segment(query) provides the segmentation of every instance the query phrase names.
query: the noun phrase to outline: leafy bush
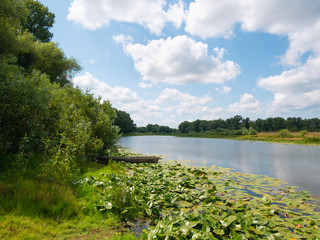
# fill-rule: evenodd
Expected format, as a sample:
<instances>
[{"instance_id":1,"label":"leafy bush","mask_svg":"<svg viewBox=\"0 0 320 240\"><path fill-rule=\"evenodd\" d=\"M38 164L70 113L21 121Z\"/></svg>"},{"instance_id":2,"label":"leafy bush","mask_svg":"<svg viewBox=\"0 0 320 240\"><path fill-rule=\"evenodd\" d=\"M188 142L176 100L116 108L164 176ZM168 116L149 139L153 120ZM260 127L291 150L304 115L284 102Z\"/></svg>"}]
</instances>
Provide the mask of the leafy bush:
<instances>
[{"instance_id":1,"label":"leafy bush","mask_svg":"<svg viewBox=\"0 0 320 240\"><path fill-rule=\"evenodd\" d=\"M245 136L245 135L249 135L247 134L249 133L247 128L241 128L241 134Z\"/></svg>"},{"instance_id":2,"label":"leafy bush","mask_svg":"<svg viewBox=\"0 0 320 240\"><path fill-rule=\"evenodd\" d=\"M292 136L291 132L290 131L286 129L283 129L278 132L278 136L282 138L291 138Z\"/></svg>"},{"instance_id":3,"label":"leafy bush","mask_svg":"<svg viewBox=\"0 0 320 240\"><path fill-rule=\"evenodd\" d=\"M301 132L300 130L300 135L301 137L305 137L305 135L309 132L306 130L302 130Z\"/></svg>"},{"instance_id":4,"label":"leafy bush","mask_svg":"<svg viewBox=\"0 0 320 240\"><path fill-rule=\"evenodd\" d=\"M20 171L22 167L27 166L32 159L25 156L39 153L45 155L44 162L45 175L49 174L53 177L59 177L66 178L80 172L83 166L87 164L90 159L102 154L113 147L118 139L118 127L113 126L113 121L115 117L115 113L111 106L110 102L106 101L101 103L101 99L94 98L92 94L83 91L78 88L68 85L62 88L57 84L51 82L45 74L35 71L29 76L24 76L22 72L21 68L4 61L0 61L0 107L2 110L0 114L0 124L1 128L0 139L0 149L2 154L17 154L17 163L15 167ZM2 164L0 161L0 171Z\"/></svg>"},{"instance_id":5,"label":"leafy bush","mask_svg":"<svg viewBox=\"0 0 320 240\"><path fill-rule=\"evenodd\" d=\"M252 127L250 127L249 129L249 133L248 131L249 135L256 135L257 133L257 131Z\"/></svg>"}]
</instances>

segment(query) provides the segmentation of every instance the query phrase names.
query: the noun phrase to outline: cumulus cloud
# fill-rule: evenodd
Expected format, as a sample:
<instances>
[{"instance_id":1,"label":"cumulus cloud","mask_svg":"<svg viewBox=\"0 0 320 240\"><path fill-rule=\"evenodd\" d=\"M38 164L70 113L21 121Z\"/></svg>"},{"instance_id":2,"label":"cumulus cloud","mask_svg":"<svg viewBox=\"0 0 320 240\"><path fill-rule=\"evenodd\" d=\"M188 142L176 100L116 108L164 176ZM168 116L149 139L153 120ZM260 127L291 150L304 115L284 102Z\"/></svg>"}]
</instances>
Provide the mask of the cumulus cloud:
<instances>
[{"instance_id":1,"label":"cumulus cloud","mask_svg":"<svg viewBox=\"0 0 320 240\"><path fill-rule=\"evenodd\" d=\"M184 35L171 38L150 41L147 45L129 43L123 47L126 53L131 56L134 62L135 69L141 74L143 80L148 80L154 83L164 82L171 84L183 84L195 82L200 83L223 83L236 77L240 72L240 67L232 61L222 61L224 50L216 48L213 52L215 55L208 54L208 47L206 43L198 42Z\"/></svg>"},{"instance_id":2,"label":"cumulus cloud","mask_svg":"<svg viewBox=\"0 0 320 240\"><path fill-rule=\"evenodd\" d=\"M221 117L223 108L211 108L207 105L213 101L213 99L207 96L201 97L194 96L188 93L185 93L175 89L166 88L159 93L155 98L148 100L141 99L137 93L127 88L117 86L112 87L96 78L88 72L83 75L77 76L72 80L73 84L84 90L90 89L93 94L102 97L103 100L110 100L112 104L116 106L116 107L129 113L131 117L138 126L143 126L149 123L155 123L167 125L167 124L175 128L181 121L180 116L184 120L186 116L196 119L213 119Z\"/></svg>"},{"instance_id":3,"label":"cumulus cloud","mask_svg":"<svg viewBox=\"0 0 320 240\"><path fill-rule=\"evenodd\" d=\"M228 111L230 112L237 113L255 113L260 112L263 108L259 101L258 101L254 98L252 94L245 93L240 97L240 101L236 103L234 103L228 107Z\"/></svg>"},{"instance_id":4,"label":"cumulus cloud","mask_svg":"<svg viewBox=\"0 0 320 240\"><path fill-rule=\"evenodd\" d=\"M114 103L124 104L130 102L130 103L139 101L140 100L137 94L128 88L120 87L119 86L113 87L110 86L106 83L100 81L88 72L84 73L86 74L76 77L72 80L73 84L85 90L88 89L94 94L102 97L103 100L109 100Z\"/></svg>"},{"instance_id":5,"label":"cumulus cloud","mask_svg":"<svg viewBox=\"0 0 320 240\"><path fill-rule=\"evenodd\" d=\"M240 0L214 0L216 1L208 0L196 0L190 3L189 10L186 15L186 25L185 30L191 34L199 36L205 39L211 37L222 37L229 38L233 35L233 31L235 24L241 17L243 13L243 9L241 6Z\"/></svg>"},{"instance_id":6,"label":"cumulus cloud","mask_svg":"<svg viewBox=\"0 0 320 240\"><path fill-rule=\"evenodd\" d=\"M190 107L190 108L194 107L198 105L202 105L212 101L212 98L208 97L209 96L201 97L196 97L186 93L183 93L177 89L173 89L165 88L160 94L160 95L156 101L156 102L160 104L169 101L178 101L185 107Z\"/></svg>"},{"instance_id":7,"label":"cumulus cloud","mask_svg":"<svg viewBox=\"0 0 320 240\"><path fill-rule=\"evenodd\" d=\"M109 25L111 21L134 23L139 24L147 28L153 33L160 34L163 28L167 22L173 23L175 27L180 27L184 19L185 13L184 6L182 0L176 1L172 4L168 4L163 0L140 0L136 1L128 0L73 0L69 9L68 20L79 23L84 27L93 30L100 28L105 25Z\"/></svg>"},{"instance_id":8,"label":"cumulus cloud","mask_svg":"<svg viewBox=\"0 0 320 240\"><path fill-rule=\"evenodd\" d=\"M309 58L305 64L291 70L285 71L281 74L262 79L258 82L258 86L259 86L273 92L274 94L274 99L272 104L272 108L274 111L301 110L301 109L320 110L320 57L316 58Z\"/></svg>"},{"instance_id":9,"label":"cumulus cloud","mask_svg":"<svg viewBox=\"0 0 320 240\"><path fill-rule=\"evenodd\" d=\"M133 41L133 37L130 35L118 34L120 35L115 35L113 36L113 40L118 44L125 44L129 42L132 42Z\"/></svg>"},{"instance_id":10,"label":"cumulus cloud","mask_svg":"<svg viewBox=\"0 0 320 240\"><path fill-rule=\"evenodd\" d=\"M285 0L281 1L273 0L217 0L213 1L209 0L196 0L189 5L189 9L186 16L186 25L185 30L191 34L199 36L203 38L216 37L223 37L228 38L234 35L234 29L236 24L240 24L242 29L248 31L255 31L262 30L269 33L287 35L293 32L300 31L313 24L319 20L320 1L316 0L308 0L304 1L298 0Z\"/></svg>"},{"instance_id":11,"label":"cumulus cloud","mask_svg":"<svg viewBox=\"0 0 320 240\"><path fill-rule=\"evenodd\" d=\"M273 0L218 0L214 1L206 0L196 0L190 4L186 17L186 23L185 30L190 34L199 36L204 39L212 37L221 37L228 38L233 37L234 33L235 27L240 26L241 31L256 32L260 31L287 37L289 46L285 54L279 58L281 63L286 69L280 74L267 77L259 80L258 86L272 92L275 95L269 111L275 111L279 112L293 110L315 110L320 108L319 94L320 88L320 1L316 0L285 0L281 1ZM239 103L235 103L228 108L234 112L237 108L248 105L245 100L250 102L254 108L256 103L251 95L243 95Z\"/></svg>"},{"instance_id":12,"label":"cumulus cloud","mask_svg":"<svg viewBox=\"0 0 320 240\"><path fill-rule=\"evenodd\" d=\"M282 65L295 66L299 66L301 57L306 53L311 51L315 57L320 56L320 12L319 15L319 19L316 23L312 24L304 29L300 31L293 32L288 35L289 39L289 47L285 55L281 59Z\"/></svg>"}]
</instances>

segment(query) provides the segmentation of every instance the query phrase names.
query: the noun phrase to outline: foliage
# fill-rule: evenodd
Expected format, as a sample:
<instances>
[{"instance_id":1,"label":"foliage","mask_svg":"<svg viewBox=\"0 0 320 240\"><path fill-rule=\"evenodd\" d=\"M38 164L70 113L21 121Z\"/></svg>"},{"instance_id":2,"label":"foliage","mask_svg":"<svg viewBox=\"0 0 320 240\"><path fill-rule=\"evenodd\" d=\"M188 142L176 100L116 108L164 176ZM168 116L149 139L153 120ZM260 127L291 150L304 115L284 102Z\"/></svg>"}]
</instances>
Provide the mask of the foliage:
<instances>
[{"instance_id":1,"label":"foliage","mask_svg":"<svg viewBox=\"0 0 320 240\"><path fill-rule=\"evenodd\" d=\"M54 21L54 15L38 1L32 0L17 0L9 1L5 0L0 2L0 30L1 34L0 39L1 46L0 57L0 149L1 153L0 168L1 172L11 167L1 159L10 159L5 155L10 155L12 169L23 172L32 163L34 154L39 154L44 157L40 167L44 169L43 176L65 179L69 179L74 175L79 173L91 159L113 147L118 139L118 128L113 126L115 114L109 102L102 102L91 94L74 87L70 83L73 74L81 69L75 59L66 57L63 51L54 42L48 42L53 35L48 31ZM12 154L16 154L13 158Z\"/></svg>"},{"instance_id":2,"label":"foliage","mask_svg":"<svg viewBox=\"0 0 320 240\"><path fill-rule=\"evenodd\" d=\"M300 130L300 135L301 137L305 137L305 135L309 132L306 130L302 130L301 132Z\"/></svg>"},{"instance_id":3,"label":"foliage","mask_svg":"<svg viewBox=\"0 0 320 240\"><path fill-rule=\"evenodd\" d=\"M136 128L136 126L130 116L130 114L124 111L119 110L115 109L116 113L116 117L114 121L114 125L118 126L120 128L120 132L123 133L129 133L133 132Z\"/></svg>"},{"instance_id":4,"label":"foliage","mask_svg":"<svg viewBox=\"0 0 320 240\"><path fill-rule=\"evenodd\" d=\"M257 133L257 131L252 127L250 127L249 129L249 133L248 131L249 135L256 135Z\"/></svg>"},{"instance_id":5,"label":"foliage","mask_svg":"<svg viewBox=\"0 0 320 240\"><path fill-rule=\"evenodd\" d=\"M67 58L58 45L52 42L48 42L51 38L52 34L48 30L52 25L54 21L54 15L47 10L40 2L33 0L4 0L0 2L0 57L2 61L5 58L10 58L11 64L15 64L24 68L26 75L30 75L33 70L38 70L48 75L51 81L64 85L69 83L73 75L81 69L75 58Z\"/></svg>"},{"instance_id":6,"label":"foliage","mask_svg":"<svg viewBox=\"0 0 320 240\"><path fill-rule=\"evenodd\" d=\"M189 133L214 132L218 132L222 133L221 129L224 129L224 132L228 133L238 130L251 129L257 132L274 132L278 131L282 129L287 129L290 131L300 131L304 130L313 131L320 131L320 119L316 118L308 119L297 118L291 117L286 120L280 117L272 118L268 118L264 120L259 118L253 122L248 118L243 118L239 115L235 116L225 120L221 119L213 120L198 120L191 122L185 121L179 124L178 129L178 133L184 134L185 133ZM250 135L255 135L252 130ZM229 134L220 134L223 135L231 135ZM232 135L237 135L236 132Z\"/></svg>"},{"instance_id":7,"label":"foliage","mask_svg":"<svg viewBox=\"0 0 320 240\"><path fill-rule=\"evenodd\" d=\"M17 66L8 64L2 62L0 66L2 75L0 80L0 106L2 110L0 114L1 131L0 138L0 148L2 154L19 153L20 158L27 162L28 157L24 158L27 154L38 153L46 154L44 167L45 166L46 174L55 175L52 177L69 178L80 171L87 162L96 156L103 153L114 146L118 139L118 128L112 125L115 114L109 102L100 103L100 99L94 98L92 94L82 92L80 89L69 86L62 88L51 82L45 75L35 71L29 76L25 77Z\"/></svg>"},{"instance_id":8,"label":"foliage","mask_svg":"<svg viewBox=\"0 0 320 240\"><path fill-rule=\"evenodd\" d=\"M31 76L25 77L19 70L19 68L13 65L1 64L0 62L0 69L4 76L2 74L0 81L0 106L1 110L0 119L1 130L0 141L0 148L2 153L17 153L22 140L28 141L28 149L38 152L41 147L41 138L48 136L48 130L45 125L49 118L48 108L50 97L50 92L58 86L49 83L49 80L44 76L35 71Z\"/></svg>"},{"instance_id":9,"label":"foliage","mask_svg":"<svg viewBox=\"0 0 320 240\"><path fill-rule=\"evenodd\" d=\"M100 214L95 207L91 208L88 207L99 197L95 192L88 188L73 188L73 185L60 183L43 179L39 179L38 175L41 170L35 166L28 168L27 175L22 176L18 174L5 178L0 174L0 239L104 239L136 239L131 233L127 233L129 229L125 228L121 222L119 216L112 214ZM94 164L89 164L91 174L99 174L100 172L122 174L123 168L117 165L111 165L102 169L98 166Z\"/></svg>"},{"instance_id":10,"label":"foliage","mask_svg":"<svg viewBox=\"0 0 320 240\"><path fill-rule=\"evenodd\" d=\"M21 0L1 0L0 3L0 55L2 54L9 53L14 50L16 42L17 31L20 27L20 23L27 15L27 10L22 3Z\"/></svg>"},{"instance_id":11,"label":"foliage","mask_svg":"<svg viewBox=\"0 0 320 240\"><path fill-rule=\"evenodd\" d=\"M89 176L74 183L79 187L93 188L101 196L94 204L101 213L121 213L124 219L131 219L137 216L137 210L141 211L149 220L150 227L141 238L145 239L283 239L298 239L302 238L315 239L319 236L320 215L317 210L320 203L311 198L307 192L295 192L294 187L284 187L282 181L258 175L251 175L240 173L234 173L226 169L213 167L209 168L189 168L175 164L171 165L163 164L142 164L138 165L123 165L127 170L127 175L102 172L100 175Z\"/></svg>"},{"instance_id":12,"label":"foliage","mask_svg":"<svg viewBox=\"0 0 320 240\"><path fill-rule=\"evenodd\" d=\"M22 30L24 31L26 30L30 32L33 36L35 40L39 40L42 42L50 42L50 41L53 36L53 35L49 30L53 25L55 21L55 16L51 11L50 13L49 9L36 0L25 0L25 5L28 10L29 13L25 21L22 21Z\"/></svg>"},{"instance_id":13,"label":"foliage","mask_svg":"<svg viewBox=\"0 0 320 240\"><path fill-rule=\"evenodd\" d=\"M141 133L145 133L162 134L168 134L175 133L176 131L176 129L173 129L167 126L160 125L156 124L149 124L145 127L140 127L136 128L136 132Z\"/></svg>"},{"instance_id":14,"label":"foliage","mask_svg":"<svg viewBox=\"0 0 320 240\"><path fill-rule=\"evenodd\" d=\"M283 129L278 132L278 136L282 138L288 138L292 137L292 135L290 131L286 129Z\"/></svg>"}]
</instances>

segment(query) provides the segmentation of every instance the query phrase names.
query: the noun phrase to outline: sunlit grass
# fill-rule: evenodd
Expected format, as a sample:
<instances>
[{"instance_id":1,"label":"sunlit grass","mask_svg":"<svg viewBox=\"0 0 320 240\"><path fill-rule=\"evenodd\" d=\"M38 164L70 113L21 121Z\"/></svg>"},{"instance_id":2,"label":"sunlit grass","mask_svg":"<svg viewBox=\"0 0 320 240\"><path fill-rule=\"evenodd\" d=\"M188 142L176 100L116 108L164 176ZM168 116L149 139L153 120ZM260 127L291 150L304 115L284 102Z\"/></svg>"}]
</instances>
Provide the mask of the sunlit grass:
<instances>
[{"instance_id":1,"label":"sunlit grass","mask_svg":"<svg viewBox=\"0 0 320 240\"><path fill-rule=\"evenodd\" d=\"M35 176L16 174L0 180L0 239L137 239L124 227L119 215L113 213L103 214L99 212L95 206L99 197L94 188L86 187L77 188L72 184L63 184L39 178ZM115 164L111 163L108 167L102 168L95 165L91 167L91 172L80 177L82 178L89 175L96 176L101 172L121 174L122 168Z\"/></svg>"}]
</instances>

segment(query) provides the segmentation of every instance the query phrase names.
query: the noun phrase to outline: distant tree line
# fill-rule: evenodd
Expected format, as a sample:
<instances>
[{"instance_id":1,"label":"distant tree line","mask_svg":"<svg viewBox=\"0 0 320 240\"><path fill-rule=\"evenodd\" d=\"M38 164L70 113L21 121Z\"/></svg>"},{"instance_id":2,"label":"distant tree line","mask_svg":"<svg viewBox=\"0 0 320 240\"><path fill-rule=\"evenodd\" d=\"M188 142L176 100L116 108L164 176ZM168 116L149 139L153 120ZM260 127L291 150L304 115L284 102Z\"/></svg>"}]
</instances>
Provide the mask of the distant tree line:
<instances>
[{"instance_id":1,"label":"distant tree line","mask_svg":"<svg viewBox=\"0 0 320 240\"><path fill-rule=\"evenodd\" d=\"M290 117L286 119L279 117L272 118L268 118L264 120L259 118L253 121L248 118L244 118L239 115L233 117L225 120L221 119L213 120L198 120L191 122L186 121L179 124L178 129L178 133L205 132L217 132L234 131L238 136L243 131L252 129L259 132L274 132L278 131L282 129L286 129L290 131L300 131L304 130L311 131L320 131L320 118L304 119L297 117Z\"/></svg>"},{"instance_id":2,"label":"distant tree line","mask_svg":"<svg viewBox=\"0 0 320 240\"><path fill-rule=\"evenodd\" d=\"M177 132L177 129L174 129L167 126L163 126L156 124L149 124L145 127L140 127L136 128L136 132L143 133L147 133L164 134L169 134Z\"/></svg>"},{"instance_id":3,"label":"distant tree line","mask_svg":"<svg viewBox=\"0 0 320 240\"><path fill-rule=\"evenodd\" d=\"M134 132L143 133L166 134L172 134L177 133L181 134L192 133L203 133L208 132L219 135L253 135L259 132L277 132L283 129L286 129L291 132L299 131L303 131L303 130L311 132L320 131L320 118L303 119L300 117L290 117L286 119L278 117L263 119L250 120L250 118L243 118L240 114L225 120L221 119L213 120L196 120L191 122L185 121L179 124L178 129L168 127L156 124L149 124L143 127L137 127L134 123L129 114L120 110L116 110L117 116L115 120L115 125L119 126L121 133L130 133Z\"/></svg>"}]
</instances>

